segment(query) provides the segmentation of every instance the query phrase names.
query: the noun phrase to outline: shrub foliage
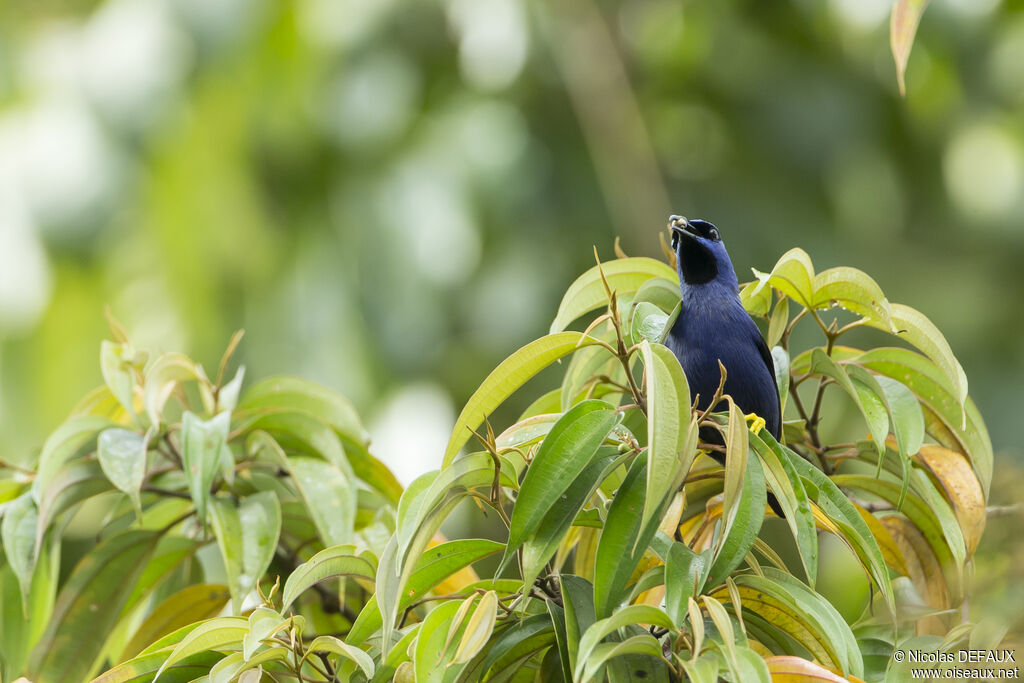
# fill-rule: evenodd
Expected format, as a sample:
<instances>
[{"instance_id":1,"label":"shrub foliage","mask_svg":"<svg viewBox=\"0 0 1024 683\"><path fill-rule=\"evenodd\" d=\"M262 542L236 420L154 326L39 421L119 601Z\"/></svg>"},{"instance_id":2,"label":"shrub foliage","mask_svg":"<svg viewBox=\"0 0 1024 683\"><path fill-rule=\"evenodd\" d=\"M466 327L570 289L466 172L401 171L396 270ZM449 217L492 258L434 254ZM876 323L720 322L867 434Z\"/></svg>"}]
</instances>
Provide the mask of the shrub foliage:
<instances>
[{"instance_id":1,"label":"shrub foliage","mask_svg":"<svg viewBox=\"0 0 1024 683\"><path fill-rule=\"evenodd\" d=\"M243 369L227 379L235 337L212 381L200 365L178 353L150 353L134 348L116 322L99 358L105 385L90 393L45 443L31 468L6 466L0 484L3 548L0 659L4 681L24 674L37 683L159 681L455 681L796 680L885 680L894 648L948 649L972 636L962 608L992 473L992 448L959 364L942 335L920 312L888 301L872 278L850 267L816 273L807 254L795 248L741 290L747 311L764 322L784 406L784 443L751 430L735 404L723 413L699 413L676 358L660 343L679 308L678 282L672 262L622 256L586 271L567 290L548 334L516 351L485 378L460 415L439 468L404 489L370 451L366 430L346 399L310 381L276 376L243 388ZM870 583L871 603L851 624L817 589L820 534L835 535L850 551ZM445 539L439 527L466 501L502 520L507 540ZM562 384L538 396L514 423L494 425L489 418L510 395L561 358ZM761 537L768 492L776 496L796 549L788 558ZM865 326L890 334L895 345L862 350L842 344L847 333ZM698 441L698 426L722 430L726 466L719 466ZM822 407L845 404L861 421L838 438ZM73 567L60 568L69 539L84 534L96 542ZM817 329L817 345L793 349L794 328ZM480 578L471 565L491 556L501 561L493 577Z\"/></svg>"}]
</instances>

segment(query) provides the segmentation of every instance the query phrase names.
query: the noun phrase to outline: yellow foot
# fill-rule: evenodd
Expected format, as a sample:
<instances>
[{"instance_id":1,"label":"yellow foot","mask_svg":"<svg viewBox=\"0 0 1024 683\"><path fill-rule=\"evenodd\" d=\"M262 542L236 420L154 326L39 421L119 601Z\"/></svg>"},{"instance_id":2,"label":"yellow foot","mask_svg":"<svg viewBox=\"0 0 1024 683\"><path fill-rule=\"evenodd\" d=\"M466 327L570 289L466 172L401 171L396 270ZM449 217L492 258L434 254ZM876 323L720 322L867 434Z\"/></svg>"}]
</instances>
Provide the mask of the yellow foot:
<instances>
[{"instance_id":1,"label":"yellow foot","mask_svg":"<svg viewBox=\"0 0 1024 683\"><path fill-rule=\"evenodd\" d=\"M765 420L755 413L746 414L744 419L750 423L749 429L755 434L759 434L761 430L765 428L766 424Z\"/></svg>"}]
</instances>

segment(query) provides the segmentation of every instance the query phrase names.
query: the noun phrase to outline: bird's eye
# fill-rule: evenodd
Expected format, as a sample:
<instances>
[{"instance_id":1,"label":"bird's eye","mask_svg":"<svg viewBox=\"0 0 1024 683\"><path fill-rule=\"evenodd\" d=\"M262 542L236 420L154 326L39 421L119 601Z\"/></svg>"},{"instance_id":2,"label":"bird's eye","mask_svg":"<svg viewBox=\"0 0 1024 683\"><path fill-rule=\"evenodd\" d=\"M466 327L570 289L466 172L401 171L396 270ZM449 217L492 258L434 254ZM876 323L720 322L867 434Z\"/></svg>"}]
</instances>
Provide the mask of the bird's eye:
<instances>
[{"instance_id":1,"label":"bird's eye","mask_svg":"<svg viewBox=\"0 0 1024 683\"><path fill-rule=\"evenodd\" d=\"M712 240L716 241L720 240L720 237L718 232L716 228L712 228L709 233L709 238Z\"/></svg>"}]
</instances>

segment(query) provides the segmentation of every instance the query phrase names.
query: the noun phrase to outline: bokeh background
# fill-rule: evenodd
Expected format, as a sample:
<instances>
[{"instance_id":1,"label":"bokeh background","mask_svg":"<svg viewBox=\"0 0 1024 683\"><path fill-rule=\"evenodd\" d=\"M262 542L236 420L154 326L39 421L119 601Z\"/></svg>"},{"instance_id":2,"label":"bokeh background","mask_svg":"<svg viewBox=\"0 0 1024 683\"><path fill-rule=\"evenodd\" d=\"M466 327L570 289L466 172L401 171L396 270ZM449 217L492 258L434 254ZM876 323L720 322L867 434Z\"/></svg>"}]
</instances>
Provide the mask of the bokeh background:
<instances>
[{"instance_id":1,"label":"bokeh background","mask_svg":"<svg viewBox=\"0 0 1024 683\"><path fill-rule=\"evenodd\" d=\"M378 452L404 481L437 466L458 408L490 369L513 350L546 331L565 286L593 261L592 246L609 259L616 235L628 254L659 255L657 235L670 211L719 224L743 281L752 266L766 271L790 246L803 246L821 269L845 263L873 274L891 300L919 307L943 330L966 371L998 452L994 504L1014 503L1020 495L1020 414L1024 406L1024 267L1024 4L1019 0L932 0L909 61L906 98L899 98L888 42L889 0L692 1L504 0L9 0L0 6L0 455L14 462L28 457L84 393L101 382L98 358L108 304L139 346L185 351L212 369L234 330L247 330L239 355L251 378L282 372L313 378L348 395L366 418ZM1024 602L1024 549L1015 550L1019 516L993 518L979 564L984 609L1019 618Z\"/></svg>"}]
</instances>

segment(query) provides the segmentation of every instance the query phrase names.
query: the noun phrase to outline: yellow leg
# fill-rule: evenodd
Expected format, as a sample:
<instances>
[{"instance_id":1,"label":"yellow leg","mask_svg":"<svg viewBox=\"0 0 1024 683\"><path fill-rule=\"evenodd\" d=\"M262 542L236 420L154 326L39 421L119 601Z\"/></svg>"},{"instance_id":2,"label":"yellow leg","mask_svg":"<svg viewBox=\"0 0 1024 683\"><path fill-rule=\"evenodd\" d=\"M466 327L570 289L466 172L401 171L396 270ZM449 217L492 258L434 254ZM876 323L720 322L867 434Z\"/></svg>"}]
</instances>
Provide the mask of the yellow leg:
<instances>
[{"instance_id":1,"label":"yellow leg","mask_svg":"<svg viewBox=\"0 0 1024 683\"><path fill-rule=\"evenodd\" d=\"M761 430L765 428L766 424L765 420L755 413L750 413L745 415L745 420L750 423L750 430L755 434L759 434Z\"/></svg>"}]
</instances>

